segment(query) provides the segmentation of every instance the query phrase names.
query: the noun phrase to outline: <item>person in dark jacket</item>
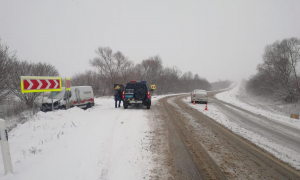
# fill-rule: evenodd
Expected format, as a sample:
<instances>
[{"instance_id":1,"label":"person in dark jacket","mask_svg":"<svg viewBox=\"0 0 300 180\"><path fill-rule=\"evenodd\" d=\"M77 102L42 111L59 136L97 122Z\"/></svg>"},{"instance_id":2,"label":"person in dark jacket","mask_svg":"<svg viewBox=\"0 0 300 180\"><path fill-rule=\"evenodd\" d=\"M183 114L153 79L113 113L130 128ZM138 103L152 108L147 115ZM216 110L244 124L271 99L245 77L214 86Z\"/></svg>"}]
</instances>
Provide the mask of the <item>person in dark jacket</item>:
<instances>
[{"instance_id":1,"label":"person in dark jacket","mask_svg":"<svg viewBox=\"0 0 300 180\"><path fill-rule=\"evenodd\" d=\"M117 102L119 101L118 107L120 107L121 102L122 98L122 93L120 89L120 86L116 86L115 89L114 95L115 101L115 108L117 108Z\"/></svg>"}]
</instances>

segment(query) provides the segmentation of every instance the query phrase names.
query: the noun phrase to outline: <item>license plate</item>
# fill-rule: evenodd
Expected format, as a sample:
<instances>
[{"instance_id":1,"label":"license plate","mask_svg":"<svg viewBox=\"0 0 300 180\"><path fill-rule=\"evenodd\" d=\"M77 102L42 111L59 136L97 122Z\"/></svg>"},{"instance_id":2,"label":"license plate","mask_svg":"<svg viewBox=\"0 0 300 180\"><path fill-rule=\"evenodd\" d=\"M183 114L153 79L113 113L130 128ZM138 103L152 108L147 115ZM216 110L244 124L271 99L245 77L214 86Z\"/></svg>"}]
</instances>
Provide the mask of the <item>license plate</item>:
<instances>
[{"instance_id":1,"label":"license plate","mask_svg":"<svg viewBox=\"0 0 300 180\"><path fill-rule=\"evenodd\" d=\"M130 101L130 103L142 103L142 101Z\"/></svg>"}]
</instances>

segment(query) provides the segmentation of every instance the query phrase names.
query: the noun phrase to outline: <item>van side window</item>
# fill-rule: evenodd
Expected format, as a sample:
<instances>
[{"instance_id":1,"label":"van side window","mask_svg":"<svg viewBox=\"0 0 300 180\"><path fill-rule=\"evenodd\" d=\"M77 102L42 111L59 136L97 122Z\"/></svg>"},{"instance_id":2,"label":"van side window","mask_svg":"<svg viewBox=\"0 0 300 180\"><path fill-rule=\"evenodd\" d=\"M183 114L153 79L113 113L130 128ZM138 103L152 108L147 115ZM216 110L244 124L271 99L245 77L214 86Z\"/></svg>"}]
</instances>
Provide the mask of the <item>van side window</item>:
<instances>
[{"instance_id":1,"label":"van side window","mask_svg":"<svg viewBox=\"0 0 300 180\"><path fill-rule=\"evenodd\" d=\"M72 95L71 91L67 91L64 96L64 99L68 98L66 97L70 98Z\"/></svg>"}]
</instances>

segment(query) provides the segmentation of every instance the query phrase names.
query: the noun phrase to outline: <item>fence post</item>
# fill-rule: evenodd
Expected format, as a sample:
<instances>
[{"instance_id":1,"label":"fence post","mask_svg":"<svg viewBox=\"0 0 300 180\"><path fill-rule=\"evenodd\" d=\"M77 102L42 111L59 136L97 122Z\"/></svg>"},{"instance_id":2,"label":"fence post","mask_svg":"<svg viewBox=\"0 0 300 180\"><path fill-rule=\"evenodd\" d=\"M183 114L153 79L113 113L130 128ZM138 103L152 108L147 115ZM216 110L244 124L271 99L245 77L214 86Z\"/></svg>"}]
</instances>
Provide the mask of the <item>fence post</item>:
<instances>
[{"instance_id":1,"label":"fence post","mask_svg":"<svg viewBox=\"0 0 300 180\"><path fill-rule=\"evenodd\" d=\"M32 102L33 100L33 115L35 115L35 110L34 107L35 109L34 104L34 94L36 93L33 93Z\"/></svg>"},{"instance_id":2,"label":"fence post","mask_svg":"<svg viewBox=\"0 0 300 180\"><path fill-rule=\"evenodd\" d=\"M53 92L51 92L51 99L52 109L52 113L54 111L53 102Z\"/></svg>"},{"instance_id":3,"label":"fence post","mask_svg":"<svg viewBox=\"0 0 300 180\"><path fill-rule=\"evenodd\" d=\"M8 133L6 129L5 121L2 119L0 119L0 141L2 154L3 162L4 166L5 174L9 173L13 173L12 165L11 161L11 157L9 148L8 139Z\"/></svg>"}]
</instances>

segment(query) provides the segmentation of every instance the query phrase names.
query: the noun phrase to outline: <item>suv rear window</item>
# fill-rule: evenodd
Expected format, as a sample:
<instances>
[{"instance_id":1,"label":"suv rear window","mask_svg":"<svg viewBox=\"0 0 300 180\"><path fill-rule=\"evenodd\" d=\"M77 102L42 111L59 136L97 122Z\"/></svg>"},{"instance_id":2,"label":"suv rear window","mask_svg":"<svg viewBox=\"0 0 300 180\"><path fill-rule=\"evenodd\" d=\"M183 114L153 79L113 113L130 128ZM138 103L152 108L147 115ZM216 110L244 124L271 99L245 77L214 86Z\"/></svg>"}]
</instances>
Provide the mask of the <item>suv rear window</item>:
<instances>
[{"instance_id":1,"label":"suv rear window","mask_svg":"<svg viewBox=\"0 0 300 180\"><path fill-rule=\"evenodd\" d=\"M125 89L135 89L135 90L140 89L143 88L141 89L147 90L146 84L142 83L131 83L133 84L129 83L127 84Z\"/></svg>"}]
</instances>

